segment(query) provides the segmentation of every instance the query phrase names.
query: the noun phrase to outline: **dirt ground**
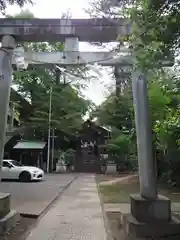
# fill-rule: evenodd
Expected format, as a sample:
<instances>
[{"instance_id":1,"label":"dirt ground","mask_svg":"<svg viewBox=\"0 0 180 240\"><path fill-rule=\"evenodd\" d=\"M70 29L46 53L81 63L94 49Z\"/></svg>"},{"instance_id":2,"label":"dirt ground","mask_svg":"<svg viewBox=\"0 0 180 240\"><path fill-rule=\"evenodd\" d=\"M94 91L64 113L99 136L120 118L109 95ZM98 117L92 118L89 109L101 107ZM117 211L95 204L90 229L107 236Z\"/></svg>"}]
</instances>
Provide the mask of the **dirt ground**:
<instances>
[{"instance_id":1,"label":"dirt ground","mask_svg":"<svg viewBox=\"0 0 180 240\"><path fill-rule=\"evenodd\" d=\"M107 174L98 174L97 173L96 178L98 182L112 180L116 178L119 178L127 176L131 174L132 173L126 172L120 174L119 173Z\"/></svg>"},{"instance_id":2,"label":"dirt ground","mask_svg":"<svg viewBox=\"0 0 180 240\"><path fill-rule=\"evenodd\" d=\"M129 199L130 194L135 194L139 192L139 185L138 176L133 174L133 175L125 174L127 175L122 175L118 177L113 175L114 176L98 175L97 174L96 179L99 191L101 194L104 203L129 203L130 197ZM158 190L159 194L167 197L173 202L180 202L180 189L173 188L165 185L158 184Z\"/></svg>"},{"instance_id":3,"label":"dirt ground","mask_svg":"<svg viewBox=\"0 0 180 240\"><path fill-rule=\"evenodd\" d=\"M128 203L130 199L129 196L131 193L135 193L139 192L139 189L138 176L133 174L134 175L124 174L126 175L116 176L112 176L114 177L104 175L104 176L97 175L96 179L98 187L102 200L103 203Z\"/></svg>"}]
</instances>

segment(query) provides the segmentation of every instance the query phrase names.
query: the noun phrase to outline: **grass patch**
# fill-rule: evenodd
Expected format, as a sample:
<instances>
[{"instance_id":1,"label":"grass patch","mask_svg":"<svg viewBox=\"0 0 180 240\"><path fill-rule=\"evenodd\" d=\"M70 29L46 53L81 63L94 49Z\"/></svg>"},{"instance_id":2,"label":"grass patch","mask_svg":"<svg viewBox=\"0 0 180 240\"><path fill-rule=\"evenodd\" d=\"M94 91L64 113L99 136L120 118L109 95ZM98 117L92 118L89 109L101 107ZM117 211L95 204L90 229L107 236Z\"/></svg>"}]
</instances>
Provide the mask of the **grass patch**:
<instances>
[{"instance_id":1,"label":"grass patch","mask_svg":"<svg viewBox=\"0 0 180 240\"><path fill-rule=\"evenodd\" d=\"M105 203L129 203L130 201L130 197L129 199L130 194L139 193L139 184L137 183L118 183L110 185L101 185L98 183L98 188L100 193L102 197L102 201ZM159 193L161 195L163 195L171 199L172 202L180 202L180 189L176 189L164 186L158 185Z\"/></svg>"},{"instance_id":2,"label":"grass patch","mask_svg":"<svg viewBox=\"0 0 180 240\"><path fill-rule=\"evenodd\" d=\"M172 188L168 186L163 186L159 185L158 188L160 189L158 189L160 194L165 196L169 198L172 202L180 202L180 189L174 188Z\"/></svg>"},{"instance_id":3,"label":"grass patch","mask_svg":"<svg viewBox=\"0 0 180 240\"><path fill-rule=\"evenodd\" d=\"M140 192L139 191L139 185L137 184L125 184L127 185L119 184L114 184L112 185L107 185L109 186L102 185L104 186L99 185L99 190L102 196L104 204L105 203L128 203L130 199L129 196L131 194Z\"/></svg>"}]
</instances>

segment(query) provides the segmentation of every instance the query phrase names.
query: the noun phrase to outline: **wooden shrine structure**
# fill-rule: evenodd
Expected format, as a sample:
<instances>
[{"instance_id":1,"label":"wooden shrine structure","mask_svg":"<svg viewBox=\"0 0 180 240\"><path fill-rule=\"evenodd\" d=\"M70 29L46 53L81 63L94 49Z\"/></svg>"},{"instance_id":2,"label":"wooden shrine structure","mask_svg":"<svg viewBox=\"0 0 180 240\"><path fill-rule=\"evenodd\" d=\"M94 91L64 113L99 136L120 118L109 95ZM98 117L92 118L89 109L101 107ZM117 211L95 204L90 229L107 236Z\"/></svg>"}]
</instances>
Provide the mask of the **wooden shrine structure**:
<instances>
[{"instance_id":1,"label":"wooden shrine structure","mask_svg":"<svg viewBox=\"0 0 180 240\"><path fill-rule=\"evenodd\" d=\"M76 152L74 158L74 163L75 171L78 172L90 172L99 173L101 170L101 166L100 155L102 151L102 150L101 146L105 145L107 140L110 138L110 130L104 128L89 120L87 120L83 125L81 131L80 131L76 141Z\"/></svg>"}]
</instances>

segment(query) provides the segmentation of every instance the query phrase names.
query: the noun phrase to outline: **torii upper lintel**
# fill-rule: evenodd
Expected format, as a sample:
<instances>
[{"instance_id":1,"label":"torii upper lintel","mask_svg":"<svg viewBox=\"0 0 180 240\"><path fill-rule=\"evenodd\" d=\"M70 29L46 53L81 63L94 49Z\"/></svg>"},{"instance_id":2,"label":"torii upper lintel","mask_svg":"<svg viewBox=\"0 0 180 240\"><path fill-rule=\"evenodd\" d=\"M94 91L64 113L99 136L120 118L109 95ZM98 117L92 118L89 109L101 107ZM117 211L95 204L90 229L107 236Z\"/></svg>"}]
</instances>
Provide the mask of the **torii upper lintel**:
<instances>
[{"instance_id":1,"label":"torii upper lintel","mask_svg":"<svg viewBox=\"0 0 180 240\"><path fill-rule=\"evenodd\" d=\"M131 27L130 22L122 18L110 20L101 18L97 19L35 19L0 19L0 38L5 35L10 35L14 37L17 42L41 42L46 41L51 42L64 41L65 38L74 36L78 37L79 41L92 42L111 42L116 41L118 36L125 36L131 33Z\"/></svg>"}]
</instances>

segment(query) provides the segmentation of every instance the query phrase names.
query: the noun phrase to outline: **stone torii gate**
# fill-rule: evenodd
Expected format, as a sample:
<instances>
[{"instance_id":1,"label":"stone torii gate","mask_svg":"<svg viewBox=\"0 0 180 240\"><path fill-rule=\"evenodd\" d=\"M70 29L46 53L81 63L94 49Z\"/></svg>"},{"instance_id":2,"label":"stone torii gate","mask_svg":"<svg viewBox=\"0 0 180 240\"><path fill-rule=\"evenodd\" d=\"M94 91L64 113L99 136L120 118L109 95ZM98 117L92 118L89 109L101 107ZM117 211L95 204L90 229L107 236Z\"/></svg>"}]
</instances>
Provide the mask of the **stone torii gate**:
<instances>
[{"instance_id":1,"label":"stone torii gate","mask_svg":"<svg viewBox=\"0 0 180 240\"><path fill-rule=\"evenodd\" d=\"M25 53L25 58L28 58L30 64L40 64L46 62L50 64L69 65L85 64L89 62L98 61L101 65L110 66L114 65L123 67L128 66L133 67L133 60L132 56L124 56L114 60L115 53L79 53L78 44L78 40L92 42L106 42L115 41L119 35L126 35L130 33L131 29L129 22L123 19L117 19L115 24L104 19L36 19L0 19L0 35L2 46L0 53L0 109L3 114L0 121L0 130L3 130L0 135L0 150L1 154L0 159L2 162L3 154L5 128L9 98L12 73L13 47L14 49L17 43L28 41L38 42L47 41L64 41L66 38L65 52L59 53ZM156 174L156 168L152 153L152 140L151 127L149 119L148 110L147 83L146 79L143 73L136 71L132 71L132 80L136 127L140 185L140 194L130 196L131 200L131 212L127 214L122 214L122 221L125 231L130 235L155 237L180 233L180 225L178 220L171 217L171 204L169 199L157 195ZM2 199L4 200L10 197L0 198L0 204ZM117 70L116 77L120 77Z\"/></svg>"}]
</instances>

